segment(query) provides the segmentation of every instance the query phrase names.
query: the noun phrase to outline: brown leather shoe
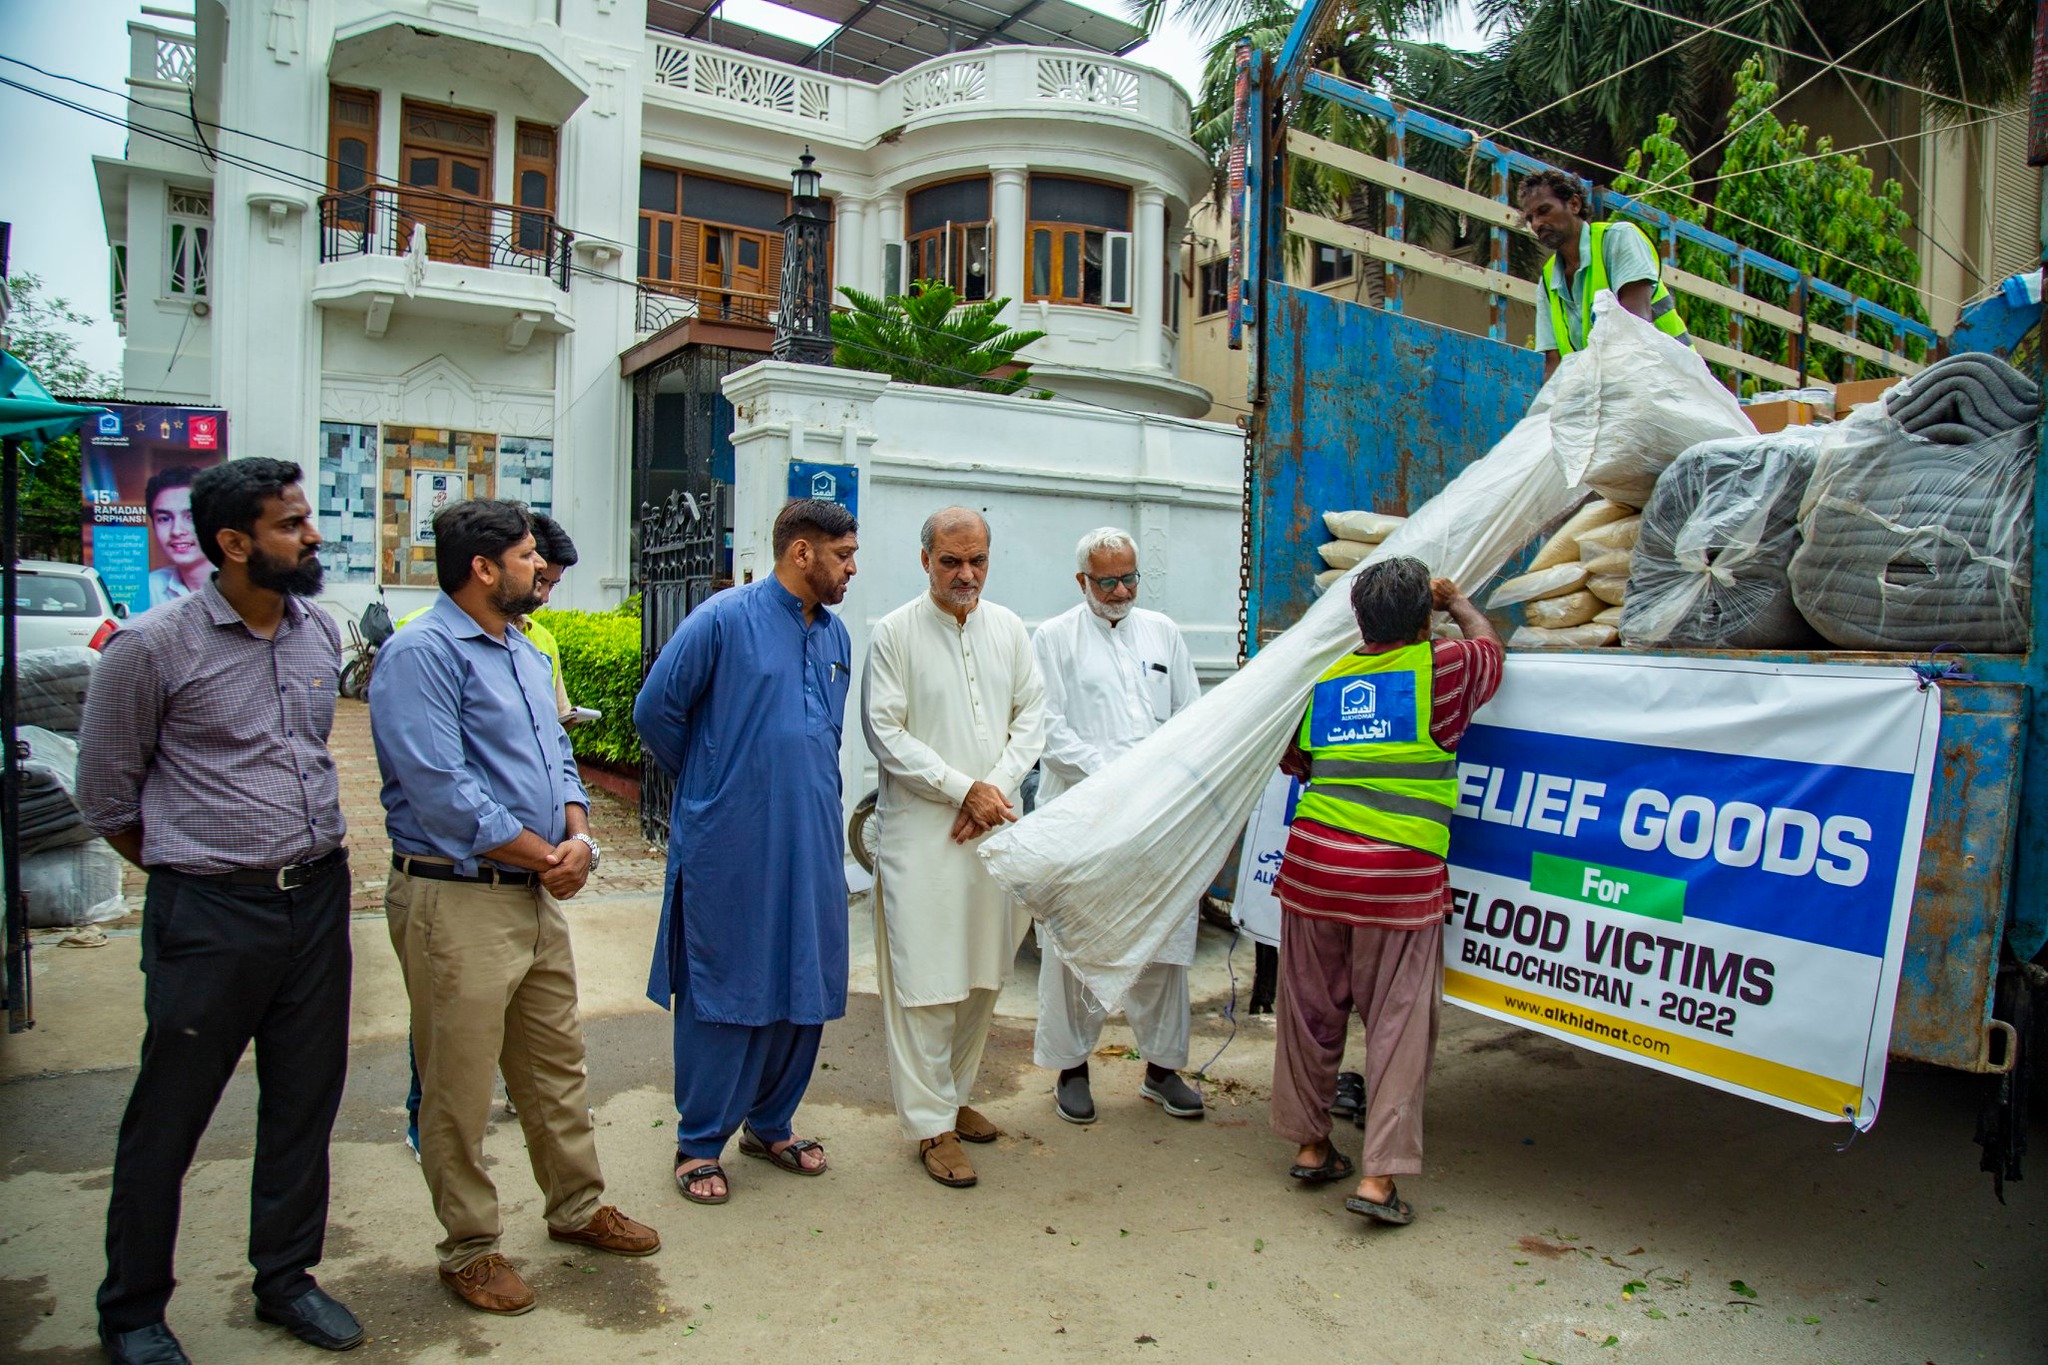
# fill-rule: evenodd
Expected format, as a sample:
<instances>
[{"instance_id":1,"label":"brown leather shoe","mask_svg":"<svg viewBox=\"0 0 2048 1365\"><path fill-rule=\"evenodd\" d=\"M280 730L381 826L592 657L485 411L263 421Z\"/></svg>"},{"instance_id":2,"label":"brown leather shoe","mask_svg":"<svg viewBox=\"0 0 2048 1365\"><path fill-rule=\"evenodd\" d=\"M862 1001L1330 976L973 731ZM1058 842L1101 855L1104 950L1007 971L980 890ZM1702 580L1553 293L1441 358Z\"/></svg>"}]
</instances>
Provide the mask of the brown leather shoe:
<instances>
[{"instance_id":1,"label":"brown leather shoe","mask_svg":"<svg viewBox=\"0 0 2048 1365\"><path fill-rule=\"evenodd\" d=\"M929 1176L940 1184L956 1188L963 1188L976 1185L978 1178L958 1140L956 1132L949 1131L934 1138L922 1140L918 1147L918 1155Z\"/></svg>"},{"instance_id":2,"label":"brown leather shoe","mask_svg":"<svg viewBox=\"0 0 2048 1365\"><path fill-rule=\"evenodd\" d=\"M581 1245L622 1257L643 1257L656 1253L662 1245L659 1236L653 1229L626 1216L616 1206L604 1205L599 1208L588 1225L577 1231L565 1231L549 1228L550 1240Z\"/></svg>"},{"instance_id":3,"label":"brown leather shoe","mask_svg":"<svg viewBox=\"0 0 2048 1365\"><path fill-rule=\"evenodd\" d=\"M1002 1134L1002 1130L993 1122L972 1108L964 1106L958 1110L956 1117L956 1133L960 1141L974 1143L992 1143Z\"/></svg>"},{"instance_id":4,"label":"brown leather shoe","mask_svg":"<svg viewBox=\"0 0 2048 1365\"><path fill-rule=\"evenodd\" d=\"M474 1308L489 1313L509 1316L523 1314L535 1307L536 1295L504 1256L497 1253L487 1253L456 1272L441 1268L439 1274L442 1282L460 1298Z\"/></svg>"}]
</instances>

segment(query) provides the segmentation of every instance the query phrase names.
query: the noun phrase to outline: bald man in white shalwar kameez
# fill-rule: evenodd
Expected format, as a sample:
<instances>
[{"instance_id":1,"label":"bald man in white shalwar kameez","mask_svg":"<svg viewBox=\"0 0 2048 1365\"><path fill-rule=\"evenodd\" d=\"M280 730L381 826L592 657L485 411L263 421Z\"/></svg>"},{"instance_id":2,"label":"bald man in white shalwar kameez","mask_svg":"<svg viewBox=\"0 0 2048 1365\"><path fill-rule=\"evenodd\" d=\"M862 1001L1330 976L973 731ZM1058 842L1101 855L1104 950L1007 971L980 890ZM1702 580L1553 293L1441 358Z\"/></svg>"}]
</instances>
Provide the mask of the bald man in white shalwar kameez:
<instances>
[{"instance_id":1,"label":"bald man in white shalwar kameez","mask_svg":"<svg viewBox=\"0 0 2048 1365\"><path fill-rule=\"evenodd\" d=\"M975 512L951 508L926 522L923 557L931 588L874 625L863 683L864 729L880 770L875 911L877 963L893 1096L904 1133L934 1181L959 1188L978 1179L959 1141L993 1142L999 1130L968 1105L998 994L1030 922L1028 913L993 880L975 853L979 838L1018 815L1020 785L1043 749L1044 694L1026 631L1014 612L979 598L988 563L987 525Z\"/></svg>"},{"instance_id":2,"label":"bald man in white shalwar kameez","mask_svg":"<svg viewBox=\"0 0 2048 1365\"><path fill-rule=\"evenodd\" d=\"M1075 552L1082 603L1040 625L1032 643L1047 692L1047 736L1037 801L1045 805L1104 767L1198 698L1199 686L1187 646L1173 620L1161 613L1136 607L1140 580L1136 545L1127 532L1106 526L1083 536ZM1147 1068L1140 1094L1175 1117L1200 1119L1205 1111L1200 1094L1177 1074L1188 1062L1190 1026L1188 975L1196 947L1196 911L1191 905L1184 923L1132 985L1121 1003ZM1054 1100L1061 1118L1080 1125L1096 1122L1088 1064L1108 1012L1040 934L1039 1014L1034 1045L1036 1065L1059 1071Z\"/></svg>"}]
</instances>

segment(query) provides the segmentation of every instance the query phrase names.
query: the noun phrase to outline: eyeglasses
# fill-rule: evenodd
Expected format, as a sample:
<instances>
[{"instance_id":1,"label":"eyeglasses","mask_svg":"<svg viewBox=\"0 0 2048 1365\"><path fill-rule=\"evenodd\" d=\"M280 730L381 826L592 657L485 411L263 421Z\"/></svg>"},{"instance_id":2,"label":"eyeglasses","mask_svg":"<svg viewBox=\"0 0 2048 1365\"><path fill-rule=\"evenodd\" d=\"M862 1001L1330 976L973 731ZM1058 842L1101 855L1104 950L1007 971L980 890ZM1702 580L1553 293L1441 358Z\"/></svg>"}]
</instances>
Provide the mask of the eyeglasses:
<instances>
[{"instance_id":1,"label":"eyeglasses","mask_svg":"<svg viewBox=\"0 0 2048 1365\"><path fill-rule=\"evenodd\" d=\"M1141 575L1137 571L1119 576L1096 577L1091 575L1090 580L1100 592L1107 594L1112 591L1119 585L1135 590L1140 582Z\"/></svg>"}]
</instances>

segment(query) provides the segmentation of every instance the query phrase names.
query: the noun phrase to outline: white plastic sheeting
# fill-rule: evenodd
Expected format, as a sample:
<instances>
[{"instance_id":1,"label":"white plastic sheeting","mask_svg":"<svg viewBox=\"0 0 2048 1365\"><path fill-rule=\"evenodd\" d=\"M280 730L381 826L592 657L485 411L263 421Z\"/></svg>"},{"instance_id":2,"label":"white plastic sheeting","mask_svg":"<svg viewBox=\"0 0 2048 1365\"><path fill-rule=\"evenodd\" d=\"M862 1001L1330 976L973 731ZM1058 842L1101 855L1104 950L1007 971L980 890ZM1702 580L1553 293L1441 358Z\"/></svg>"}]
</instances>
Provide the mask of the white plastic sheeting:
<instances>
[{"instance_id":1,"label":"white plastic sheeting","mask_svg":"<svg viewBox=\"0 0 2048 1365\"><path fill-rule=\"evenodd\" d=\"M1029 908L1063 960L1112 1009L1185 918L1185 907L1206 888L1250 816L1319 673L1359 642L1346 591L1330 591L1240 670L1078 788L984 840L979 853L994 877ZM1696 356L1602 296L1592 345L1563 359L1524 419L1391 534L1364 563L1386 556L1411 555L1471 592L1487 581L1520 549L1586 499L1584 489L1569 486L1552 437L1569 419L1587 468L1660 470L1685 447L1701 440L1753 431L1732 398L1716 384Z\"/></svg>"}]
</instances>

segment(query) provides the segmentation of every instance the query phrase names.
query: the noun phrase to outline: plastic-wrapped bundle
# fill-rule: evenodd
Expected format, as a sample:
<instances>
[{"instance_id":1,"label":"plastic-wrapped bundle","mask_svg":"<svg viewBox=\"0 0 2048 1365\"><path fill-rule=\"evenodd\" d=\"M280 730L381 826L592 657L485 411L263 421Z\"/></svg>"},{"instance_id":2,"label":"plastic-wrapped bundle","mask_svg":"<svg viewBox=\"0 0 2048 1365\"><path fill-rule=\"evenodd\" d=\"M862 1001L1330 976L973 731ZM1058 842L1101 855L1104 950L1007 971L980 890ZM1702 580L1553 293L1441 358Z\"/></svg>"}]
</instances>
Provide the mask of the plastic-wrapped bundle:
<instances>
[{"instance_id":1,"label":"plastic-wrapped bundle","mask_svg":"<svg viewBox=\"0 0 2048 1365\"><path fill-rule=\"evenodd\" d=\"M21 762L20 845L24 854L87 841L95 837L74 803L77 747L74 741L39 727L23 726L17 733L29 752Z\"/></svg>"},{"instance_id":2,"label":"plastic-wrapped bundle","mask_svg":"<svg viewBox=\"0 0 2048 1365\"><path fill-rule=\"evenodd\" d=\"M75 734L80 730L86 695L98 656L93 650L80 646L24 651L17 658L18 700L17 725L38 727L63 734Z\"/></svg>"},{"instance_id":3,"label":"plastic-wrapped bundle","mask_svg":"<svg viewBox=\"0 0 2048 1365\"><path fill-rule=\"evenodd\" d=\"M1972 445L2023 427L2032 428L2040 416L2041 394L2034 381L1995 356L1985 352L1966 352L1946 357L1886 392L1883 401L1885 412L1909 433L1940 444Z\"/></svg>"},{"instance_id":4,"label":"plastic-wrapped bundle","mask_svg":"<svg viewBox=\"0 0 2048 1365\"><path fill-rule=\"evenodd\" d=\"M1070 793L983 840L980 855L996 879L1029 907L1056 950L1098 999L1114 1007L1145 965L1155 958L1226 855L1260 797L1317 676L1358 641L1341 578L1295 625L1267 645L1242 669ZM1522 421L1389 536L1372 558L1410 554L1469 589L1485 582L1534 536L1566 515L1584 496L1566 487L1550 435L1566 401L1580 401L1589 364L1598 356L1613 390L1597 453L1619 461L1644 457L1607 444L1662 437L1683 414L1654 419L1627 411L1629 391L1646 404L1686 403L1718 414L1728 400L1692 354L1628 314L1596 330L1591 347L1566 357ZM1726 425L1710 414L1705 425Z\"/></svg>"},{"instance_id":5,"label":"plastic-wrapped bundle","mask_svg":"<svg viewBox=\"0 0 2048 1365\"><path fill-rule=\"evenodd\" d=\"M1972 445L1941 444L1907 433L1880 404L1859 409L1823 438L1800 510L1800 543L1788 566L1792 593L1801 614L1830 642L1845 648L1926 650L1943 647L1999 652L2019 651L2027 644L2035 450L2035 428L2026 424Z\"/></svg>"},{"instance_id":6,"label":"plastic-wrapped bundle","mask_svg":"<svg viewBox=\"0 0 2048 1365\"><path fill-rule=\"evenodd\" d=\"M118 918L126 911L122 892L123 860L105 840L94 839L87 843L44 851L21 858L21 883L31 928L68 927Z\"/></svg>"},{"instance_id":7,"label":"plastic-wrapped bundle","mask_svg":"<svg viewBox=\"0 0 2048 1365\"><path fill-rule=\"evenodd\" d=\"M1621 307L1612 294L1604 291L1595 299L1596 324L1591 344L1579 353L1589 361L1569 376L1561 369L1551 382L1559 386L1552 423L1556 456L1567 483L1590 488L1613 502L1640 508L1649 500L1658 475L1682 451L1702 441L1755 434L1755 428L1732 395L1720 385L1694 351Z\"/></svg>"},{"instance_id":8,"label":"plastic-wrapped bundle","mask_svg":"<svg viewBox=\"0 0 2048 1365\"><path fill-rule=\"evenodd\" d=\"M1702 443L1685 451L1661 476L1644 515L1629 577L1621 631L1628 645L1742 649L1793 647L1813 643L1814 634L1794 605L1786 570L1798 542L1798 514L1825 428L1796 426L1769 435Z\"/></svg>"}]
</instances>

